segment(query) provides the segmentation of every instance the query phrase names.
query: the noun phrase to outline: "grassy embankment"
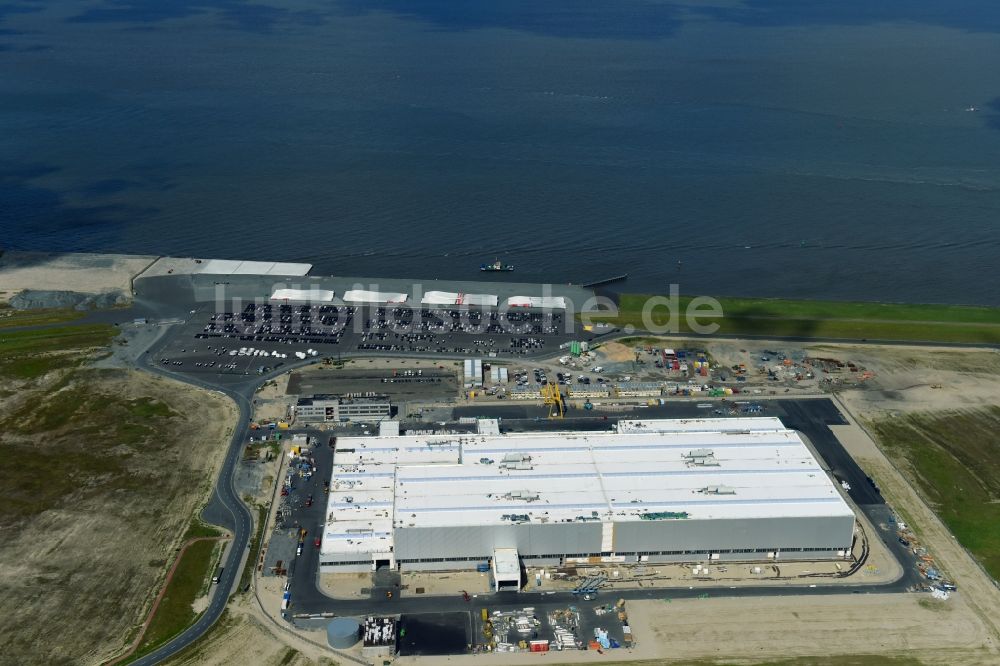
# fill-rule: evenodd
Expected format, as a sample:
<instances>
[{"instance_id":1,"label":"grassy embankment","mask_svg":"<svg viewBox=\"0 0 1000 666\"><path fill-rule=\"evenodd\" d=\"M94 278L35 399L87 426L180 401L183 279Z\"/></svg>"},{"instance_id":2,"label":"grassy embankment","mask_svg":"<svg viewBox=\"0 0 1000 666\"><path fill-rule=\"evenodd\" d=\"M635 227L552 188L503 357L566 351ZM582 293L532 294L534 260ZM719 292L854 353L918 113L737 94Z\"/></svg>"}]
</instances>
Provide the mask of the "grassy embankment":
<instances>
[{"instance_id":1,"label":"grassy embankment","mask_svg":"<svg viewBox=\"0 0 1000 666\"><path fill-rule=\"evenodd\" d=\"M0 429L13 431L21 435L40 435L68 426L77 410L98 407L89 404L82 387L74 386L70 372L90 357L88 351L108 345L115 334L114 328L107 326L80 326L46 330L0 333L0 376L7 385L19 383L18 389L30 391L35 388L32 381L50 373L61 373L56 381L46 386L46 395L40 395L41 402L27 401L5 414L0 423ZM78 489L80 476L92 470L90 451L82 450L51 453L44 447L22 447L0 438L5 464L0 467L0 487L5 501L0 504L0 525L15 523L49 508L57 501ZM12 390L0 396L7 399L16 396L18 390ZM42 473L24 471L35 468ZM54 469L60 473L48 473Z\"/></svg>"},{"instance_id":2,"label":"grassy embankment","mask_svg":"<svg viewBox=\"0 0 1000 666\"><path fill-rule=\"evenodd\" d=\"M67 325L35 330L0 331L0 450L0 526L7 535L0 551L6 561L35 565L12 567L2 581L13 586L8 596L17 608L0 607L0 632L6 636L8 656L32 654L38 660L59 659L59 654L87 652L138 630L134 623L157 578L171 563L150 553L164 552L183 530L183 516L171 515L180 493L190 492L199 482L187 458L178 457L177 443L189 439L194 420L172 408L170 389L152 389L124 372L86 369L87 362L106 354L117 329L104 325ZM206 541L189 548L162 605L163 613L149 639L173 633L193 619L191 590L200 591L211 567L215 541ZM78 318L76 312L51 312L9 316L4 321L26 326L68 323ZM63 628L39 643L38 622ZM190 536L215 535L211 528L195 523L188 530ZM120 619L113 628L91 621L96 617Z\"/></svg>"},{"instance_id":3,"label":"grassy embankment","mask_svg":"<svg viewBox=\"0 0 1000 666\"><path fill-rule=\"evenodd\" d=\"M0 378L11 380L27 380L36 379L51 371L70 370L76 368L89 359L86 351L107 346L116 333L115 328L105 325L84 325L25 331L0 332Z\"/></svg>"},{"instance_id":4,"label":"grassy embankment","mask_svg":"<svg viewBox=\"0 0 1000 666\"><path fill-rule=\"evenodd\" d=\"M151 651L166 642L192 624L199 614L194 611L192 605L196 599L206 593L209 585L211 569L217 558L218 541L213 540L201 540L190 544L183 553L150 624L134 657L138 657Z\"/></svg>"},{"instance_id":5,"label":"grassy embankment","mask_svg":"<svg viewBox=\"0 0 1000 666\"><path fill-rule=\"evenodd\" d=\"M0 329L35 326L49 325L77 320L85 316L85 312L68 309L17 310L5 305L0 305Z\"/></svg>"},{"instance_id":6,"label":"grassy embankment","mask_svg":"<svg viewBox=\"0 0 1000 666\"><path fill-rule=\"evenodd\" d=\"M889 304L857 302L808 301L739 298L719 298L723 313L721 319L699 318L701 324L719 323L718 334L787 337L922 341L972 343L1000 343L1000 308L969 306ZM642 319L643 308L650 296L627 293L621 297L618 316L596 315L590 318L594 321L606 321L622 327L630 325L639 330L645 329ZM679 333L690 333L691 329L684 321L684 313L692 297L679 297ZM653 310L653 324L663 325L669 321L669 315L664 307Z\"/></svg>"},{"instance_id":7,"label":"grassy embankment","mask_svg":"<svg viewBox=\"0 0 1000 666\"><path fill-rule=\"evenodd\" d=\"M994 407L982 410L916 414L874 421L871 429L884 449L900 468L915 480L917 488L962 545L974 555L994 579L1000 580L1000 441L995 437L1000 428L1000 408Z\"/></svg>"},{"instance_id":8,"label":"grassy embankment","mask_svg":"<svg viewBox=\"0 0 1000 666\"><path fill-rule=\"evenodd\" d=\"M191 625L199 615L192 606L195 600L207 592L210 584L210 576L220 556L220 541L196 541L184 551L181 558L139 646L129 660L133 660L154 650ZM186 543L197 538L221 536L219 530L196 519L192 521L181 542Z\"/></svg>"}]
</instances>

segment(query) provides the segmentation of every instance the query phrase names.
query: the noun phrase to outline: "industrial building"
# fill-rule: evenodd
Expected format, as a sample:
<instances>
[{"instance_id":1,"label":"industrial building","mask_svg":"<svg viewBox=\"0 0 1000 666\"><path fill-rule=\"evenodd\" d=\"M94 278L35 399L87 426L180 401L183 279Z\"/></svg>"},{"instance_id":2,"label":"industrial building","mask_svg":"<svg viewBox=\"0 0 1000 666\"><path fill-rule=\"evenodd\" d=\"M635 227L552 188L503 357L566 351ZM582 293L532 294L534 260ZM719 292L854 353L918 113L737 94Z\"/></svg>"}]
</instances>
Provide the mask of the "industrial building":
<instances>
[{"instance_id":1,"label":"industrial building","mask_svg":"<svg viewBox=\"0 0 1000 666\"><path fill-rule=\"evenodd\" d=\"M500 433L493 420L476 434L339 437L336 446L320 559L323 572L364 571L381 565L413 570L473 569L489 561L497 590L511 584L496 575L511 576L511 558L531 567L593 562L644 562L850 558L855 532L854 514L800 436L775 418L719 419L622 421L614 431Z\"/></svg>"},{"instance_id":2,"label":"industrial building","mask_svg":"<svg viewBox=\"0 0 1000 666\"><path fill-rule=\"evenodd\" d=\"M343 299L344 303L357 304L401 304L407 302L408 294L401 292L382 292L369 290L351 289L344 292Z\"/></svg>"},{"instance_id":3,"label":"industrial building","mask_svg":"<svg viewBox=\"0 0 1000 666\"><path fill-rule=\"evenodd\" d=\"M498 307L498 296L486 294L471 294L456 292L432 291L428 291L423 296L420 301L422 305L441 306L457 306L494 307Z\"/></svg>"},{"instance_id":4,"label":"industrial building","mask_svg":"<svg viewBox=\"0 0 1000 666\"><path fill-rule=\"evenodd\" d=\"M465 388L471 388L483 386L483 363L481 359L464 359L464 365L463 384Z\"/></svg>"},{"instance_id":5,"label":"industrial building","mask_svg":"<svg viewBox=\"0 0 1000 666\"><path fill-rule=\"evenodd\" d=\"M309 289L275 288L272 292L270 298L271 301L279 301L290 304L332 303L335 293L331 290L326 290L313 287Z\"/></svg>"},{"instance_id":6,"label":"industrial building","mask_svg":"<svg viewBox=\"0 0 1000 666\"><path fill-rule=\"evenodd\" d=\"M548 296L544 297L524 296L513 296L507 299L506 303L508 307L517 308L534 308L557 309L567 309L567 302L565 298L560 296Z\"/></svg>"},{"instance_id":7,"label":"industrial building","mask_svg":"<svg viewBox=\"0 0 1000 666\"><path fill-rule=\"evenodd\" d=\"M300 398L295 406L295 413L298 421L319 423L328 422L376 422L391 417L391 403L386 395L337 396L321 394L306 398Z\"/></svg>"}]
</instances>

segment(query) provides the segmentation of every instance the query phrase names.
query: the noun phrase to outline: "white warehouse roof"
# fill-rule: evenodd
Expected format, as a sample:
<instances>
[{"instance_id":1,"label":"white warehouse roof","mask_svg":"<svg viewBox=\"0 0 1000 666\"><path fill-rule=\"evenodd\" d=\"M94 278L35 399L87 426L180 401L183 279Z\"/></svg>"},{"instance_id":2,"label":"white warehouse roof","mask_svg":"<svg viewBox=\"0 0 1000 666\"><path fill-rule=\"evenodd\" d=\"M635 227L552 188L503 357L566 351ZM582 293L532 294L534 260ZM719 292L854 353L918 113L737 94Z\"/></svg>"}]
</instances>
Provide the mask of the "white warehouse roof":
<instances>
[{"instance_id":1,"label":"white warehouse roof","mask_svg":"<svg viewBox=\"0 0 1000 666\"><path fill-rule=\"evenodd\" d=\"M352 289L344 293L343 300L348 303L371 303L376 304L403 303L407 300L408 295L404 293L390 292L383 292Z\"/></svg>"},{"instance_id":2,"label":"white warehouse roof","mask_svg":"<svg viewBox=\"0 0 1000 666\"><path fill-rule=\"evenodd\" d=\"M566 309L566 302L564 297L540 297L518 296L514 296L507 299L507 303L508 307L526 307L556 309Z\"/></svg>"},{"instance_id":3,"label":"white warehouse roof","mask_svg":"<svg viewBox=\"0 0 1000 666\"><path fill-rule=\"evenodd\" d=\"M311 268L311 264L298 263L269 262L209 259L194 272L205 274L258 275L293 276L305 276Z\"/></svg>"},{"instance_id":4,"label":"white warehouse roof","mask_svg":"<svg viewBox=\"0 0 1000 666\"><path fill-rule=\"evenodd\" d=\"M280 288L274 290L269 299L274 300L289 301L306 303L327 302L332 302L335 295L333 291L313 288L314 289L294 289Z\"/></svg>"},{"instance_id":5,"label":"white warehouse roof","mask_svg":"<svg viewBox=\"0 0 1000 666\"><path fill-rule=\"evenodd\" d=\"M323 554L386 552L392 544L394 528L511 524L510 515L527 516L530 523L573 522L583 517L604 522L641 521L646 513L673 512L693 520L849 516L853 513L799 435L772 418L743 418L667 421L626 422L619 432L571 432L340 438L335 457L322 550Z\"/></svg>"},{"instance_id":6,"label":"white warehouse roof","mask_svg":"<svg viewBox=\"0 0 1000 666\"><path fill-rule=\"evenodd\" d=\"M622 420L618 422L617 427L618 432L626 433L635 432L713 432L718 433L784 430L784 426L778 417L745 417L740 418L679 419L669 420L664 419L636 420Z\"/></svg>"},{"instance_id":7,"label":"white warehouse roof","mask_svg":"<svg viewBox=\"0 0 1000 666\"><path fill-rule=\"evenodd\" d=\"M489 306L496 307L499 301L498 296L486 294L472 294L438 291L427 291L421 299L421 304L430 305L457 305L480 306Z\"/></svg>"}]
</instances>

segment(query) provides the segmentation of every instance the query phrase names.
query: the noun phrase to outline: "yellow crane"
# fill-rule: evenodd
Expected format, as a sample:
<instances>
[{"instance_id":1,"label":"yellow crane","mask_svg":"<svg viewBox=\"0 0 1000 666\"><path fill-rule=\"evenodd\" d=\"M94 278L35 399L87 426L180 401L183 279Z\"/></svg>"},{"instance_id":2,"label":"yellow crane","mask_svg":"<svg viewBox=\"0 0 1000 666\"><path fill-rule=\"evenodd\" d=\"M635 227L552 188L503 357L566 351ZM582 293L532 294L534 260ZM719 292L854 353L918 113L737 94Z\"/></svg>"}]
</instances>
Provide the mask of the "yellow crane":
<instances>
[{"instance_id":1,"label":"yellow crane","mask_svg":"<svg viewBox=\"0 0 1000 666\"><path fill-rule=\"evenodd\" d=\"M542 386L540 391L545 405L549 406L548 418L563 418L566 410L566 405L558 384L551 382Z\"/></svg>"}]
</instances>

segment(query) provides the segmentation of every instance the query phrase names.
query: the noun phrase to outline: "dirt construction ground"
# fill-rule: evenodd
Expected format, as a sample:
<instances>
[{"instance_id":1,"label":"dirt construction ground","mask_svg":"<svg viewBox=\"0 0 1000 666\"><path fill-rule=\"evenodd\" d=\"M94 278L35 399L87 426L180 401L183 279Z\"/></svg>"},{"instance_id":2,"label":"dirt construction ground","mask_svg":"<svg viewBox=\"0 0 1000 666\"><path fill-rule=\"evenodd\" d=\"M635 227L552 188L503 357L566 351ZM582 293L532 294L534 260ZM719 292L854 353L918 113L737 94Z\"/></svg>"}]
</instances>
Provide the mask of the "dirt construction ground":
<instances>
[{"instance_id":1,"label":"dirt construction ground","mask_svg":"<svg viewBox=\"0 0 1000 666\"><path fill-rule=\"evenodd\" d=\"M959 596L944 602L932 600L928 595L849 595L826 597L792 597L745 599L704 599L633 602L627 607L638 643L632 650L616 650L602 655L592 651L551 653L543 657L531 653L437 657L411 657L395 659L394 664L477 666L503 666L508 664L569 663L644 662L648 664L700 660L750 664L768 660L812 656L856 654L915 657L927 664L985 665L996 663L997 653L988 647L989 637L981 622L968 622L971 612ZM274 627L244 600L232 610L209 642L170 662L171 666L221 665L232 663L275 665L282 663L299 665L331 663L314 641L322 641L323 635L311 632L306 643Z\"/></svg>"},{"instance_id":2,"label":"dirt construction ground","mask_svg":"<svg viewBox=\"0 0 1000 666\"><path fill-rule=\"evenodd\" d=\"M231 609L221 620L209 643L197 645L168 662L172 666L227 666L233 664L243 664L249 666L332 666L338 662L322 655L322 651L310 646L299 644L293 647L294 640L280 640L264 622L253 615L240 610Z\"/></svg>"},{"instance_id":3,"label":"dirt construction ground","mask_svg":"<svg viewBox=\"0 0 1000 666\"><path fill-rule=\"evenodd\" d=\"M340 660L327 648L325 632L314 631L298 635L293 633L284 622L265 615L261 609L261 603L270 608L278 608L285 579L265 578L257 576L254 591L236 596L219 622L203 640L194 644L166 662L170 666L228 666L232 664L251 666L332 666L336 664L351 663Z\"/></svg>"},{"instance_id":4,"label":"dirt construction ground","mask_svg":"<svg viewBox=\"0 0 1000 666\"><path fill-rule=\"evenodd\" d=\"M3 475L4 497L0 566L0 664L98 664L117 653L136 636L194 512L206 500L236 419L235 406L220 396L146 374L120 370L71 370L24 381L10 380L0 406L0 452L9 468Z\"/></svg>"}]
</instances>

